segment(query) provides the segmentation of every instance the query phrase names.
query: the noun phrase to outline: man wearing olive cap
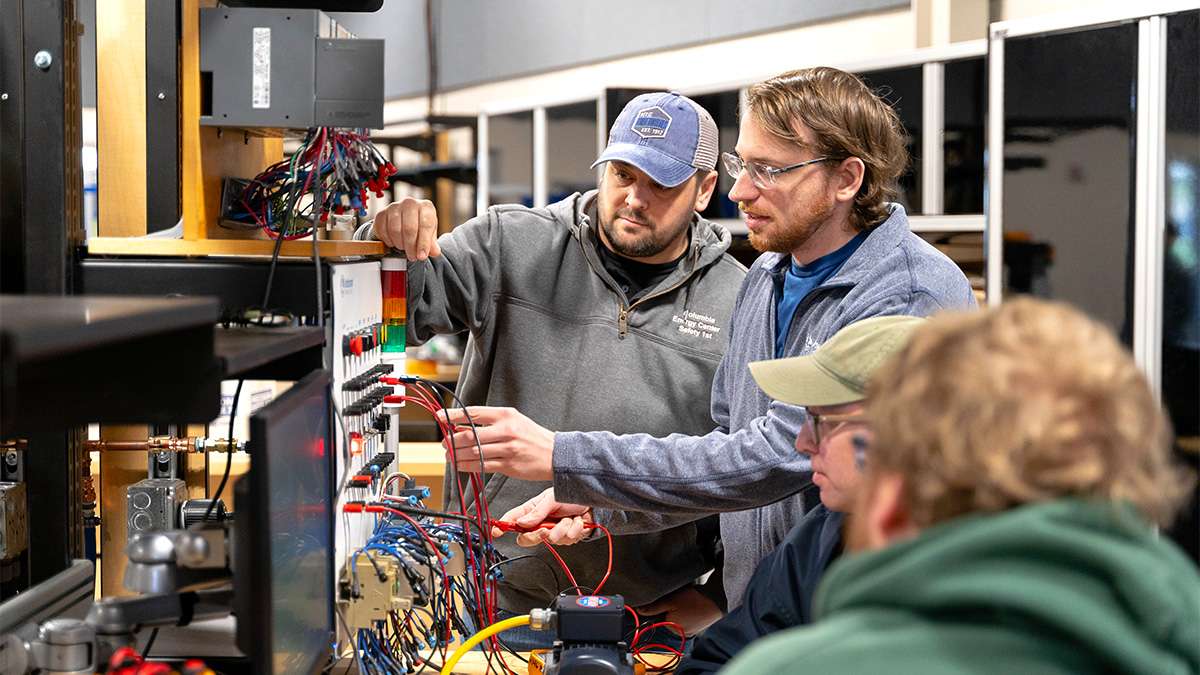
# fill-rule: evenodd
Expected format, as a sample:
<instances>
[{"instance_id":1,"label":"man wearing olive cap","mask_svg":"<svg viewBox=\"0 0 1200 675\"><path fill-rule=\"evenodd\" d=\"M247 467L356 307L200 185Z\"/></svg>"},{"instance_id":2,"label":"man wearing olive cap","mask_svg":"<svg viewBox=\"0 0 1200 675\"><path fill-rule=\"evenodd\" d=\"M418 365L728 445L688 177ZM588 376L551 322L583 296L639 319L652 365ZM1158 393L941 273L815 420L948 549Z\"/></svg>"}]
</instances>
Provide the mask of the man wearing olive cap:
<instances>
[{"instance_id":1,"label":"man wearing olive cap","mask_svg":"<svg viewBox=\"0 0 1200 675\"><path fill-rule=\"evenodd\" d=\"M760 388L774 399L807 408L809 414L794 442L797 450L812 460L812 485L820 490L821 505L806 513L778 547L759 563L746 589L742 604L697 637L691 653L676 670L677 674L715 672L752 641L787 628L810 622L813 594L828 565L842 553L842 515L852 507L862 475L861 470L872 434L864 413L867 383L879 367L908 342L910 336L927 320L908 316L886 316L866 319L845 327L810 355L750 363L750 370Z\"/></svg>"}]
</instances>

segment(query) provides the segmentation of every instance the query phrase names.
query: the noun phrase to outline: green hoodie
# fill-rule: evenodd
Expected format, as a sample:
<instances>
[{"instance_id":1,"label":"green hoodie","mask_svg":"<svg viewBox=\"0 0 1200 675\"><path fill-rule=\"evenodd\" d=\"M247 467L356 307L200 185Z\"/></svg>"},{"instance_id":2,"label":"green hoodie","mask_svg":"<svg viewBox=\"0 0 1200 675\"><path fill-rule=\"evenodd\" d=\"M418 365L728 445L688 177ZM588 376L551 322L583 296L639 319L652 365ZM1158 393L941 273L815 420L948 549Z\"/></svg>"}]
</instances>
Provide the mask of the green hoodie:
<instances>
[{"instance_id":1,"label":"green hoodie","mask_svg":"<svg viewBox=\"0 0 1200 675\"><path fill-rule=\"evenodd\" d=\"M922 532L917 538L879 551L844 557L833 565L818 590L814 608L817 624L786 631L755 643L732 661L726 671L735 675L770 673L872 673L936 675L943 673L1051 674L1112 672L1153 674L1200 673L1200 573L1172 543L1161 538L1129 508L1065 500L1022 507L998 514L963 517Z\"/></svg>"}]
</instances>

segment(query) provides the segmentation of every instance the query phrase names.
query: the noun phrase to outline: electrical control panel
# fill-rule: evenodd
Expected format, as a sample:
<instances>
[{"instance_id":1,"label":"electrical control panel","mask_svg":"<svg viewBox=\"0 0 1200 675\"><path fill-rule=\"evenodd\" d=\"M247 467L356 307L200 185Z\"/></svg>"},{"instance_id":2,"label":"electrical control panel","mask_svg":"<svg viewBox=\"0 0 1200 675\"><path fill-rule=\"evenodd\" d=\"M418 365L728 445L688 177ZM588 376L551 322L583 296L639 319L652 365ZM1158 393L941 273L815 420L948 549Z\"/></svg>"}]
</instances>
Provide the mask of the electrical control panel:
<instances>
[{"instance_id":1,"label":"electrical control panel","mask_svg":"<svg viewBox=\"0 0 1200 675\"><path fill-rule=\"evenodd\" d=\"M340 514L346 502L368 499L393 467L395 456L386 452L384 440L391 418L383 412L384 396L402 394L402 387L384 384L379 381L381 377L403 372L403 354L397 359L384 359L381 280L380 262L335 263L331 264L331 296L332 312L329 347L332 351L332 394L340 418L336 435L337 451L337 486L346 483L334 511ZM362 517L348 518L338 517L336 521L334 569L344 569L349 553L362 547L371 534L374 519Z\"/></svg>"},{"instance_id":2,"label":"electrical control panel","mask_svg":"<svg viewBox=\"0 0 1200 675\"><path fill-rule=\"evenodd\" d=\"M316 10L218 7L200 9L201 125L282 128L336 127L383 128L384 40L353 39L325 14Z\"/></svg>"}]
</instances>

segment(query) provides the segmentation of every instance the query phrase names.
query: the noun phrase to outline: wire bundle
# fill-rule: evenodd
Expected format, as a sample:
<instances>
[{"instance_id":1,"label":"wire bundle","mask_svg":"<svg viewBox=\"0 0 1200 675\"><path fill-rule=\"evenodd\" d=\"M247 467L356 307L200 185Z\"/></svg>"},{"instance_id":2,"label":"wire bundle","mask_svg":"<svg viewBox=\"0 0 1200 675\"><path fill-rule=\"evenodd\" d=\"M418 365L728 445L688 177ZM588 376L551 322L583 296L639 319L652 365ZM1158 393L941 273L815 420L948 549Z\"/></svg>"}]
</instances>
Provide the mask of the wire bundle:
<instances>
[{"instance_id":1,"label":"wire bundle","mask_svg":"<svg viewBox=\"0 0 1200 675\"><path fill-rule=\"evenodd\" d=\"M353 210L365 217L370 192L381 198L389 186L388 178L397 170L370 141L367 129L309 128L297 150L290 158L273 164L247 183L225 216L224 222L240 224L248 228L262 228L272 239L280 236L289 240L311 235L314 222L325 222L331 212L341 214Z\"/></svg>"},{"instance_id":2,"label":"wire bundle","mask_svg":"<svg viewBox=\"0 0 1200 675\"><path fill-rule=\"evenodd\" d=\"M499 621L496 586L505 564L531 558L546 563L535 556L504 557L492 544L492 521L480 472L456 473L453 485L460 509L456 512L435 512L419 506L419 501L392 493L402 474L394 474L382 480L372 502L349 502L346 512L376 514L378 520L369 541L358 551L375 565L374 556L389 556L398 561L413 590L415 608L403 613L391 612L388 621L378 621L371 629L359 628L354 638L355 657L363 673L421 672L427 668L441 669L433 660L435 654L444 664L447 648L454 640L454 632L465 635L471 632L462 617L469 617L476 628L493 625ZM450 440L449 453L451 466L459 466L453 436L460 429L448 423L440 395L447 392L464 409L454 392L435 382L405 375L398 379L407 386L402 400L425 409L433 416L444 437ZM551 546L546 544L571 584L559 595L571 592L600 594L612 570L612 538L606 527L595 525L607 535L609 560L606 573L593 590L579 585L568 566ZM637 658L645 650L659 649L673 653L672 666L677 662L682 649L653 644L638 646L639 640L649 631L660 626L675 627L683 640L683 632L674 624L665 621L643 626L632 608L636 627L629 645ZM489 671L514 672L505 661L504 651L520 659L497 635L491 635L484 644ZM465 555L465 574L457 577L446 573L448 543L457 543ZM352 566L354 584L360 571ZM468 413L469 429L475 428ZM473 445L480 447L477 436Z\"/></svg>"},{"instance_id":3,"label":"wire bundle","mask_svg":"<svg viewBox=\"0 0 1200 675\"><path fill-rule=\"evenodd\" d=\"M382 482L375 502L363 506L347 504L348 510L380 514L373 534L361 550L368 555L388 555L398 560L413 589L415 602L424 606L399 615L393 612L389 622L379 622L371 629L359 629L355 638L356 658L364 672L410 672L441 667L431 662L436 654L444 662L448 645L454 641L454 632L465 635L474 632L462 619L469 616L474 626L485 626L496 621L496 581L502 574L500 567L508 561L492 545L489 513L480 475L472 473L465 481L460 474L455 482L460 504L478 504L478 509L465 508L456 513L433 512L419 507L408 499L391 494L394 484L402 475L394 474ZM403 400L431 412L444 435L450 437L456 429L447 422L436 383L417 378L404 377L407 390ZM459 543L464 556L465 574L456 577L445 574L446 543ZM489 670L511 671L503 661L503 644L494 637L488 644ZM439 524L434 517L456 522ZM440 551L442 555L430 556L430 551Z\"/></svg>"},{"instance_id":4,"label":"wire bundle","mask_svg":"<svg viewBox=\"0 0 1200 675\"><path fill-rule=\"evenodd\" d=\"M474 613L479 594L472 586L473 571L469 562L465 577L450 576L445 566L456 549L449 545L454 542L472 561L489 561L498 554L483 543L482 538L457 524L439 524L429 516L411 517L399 509L382 505L367 508L383 514L372 536L360 551L373 565L377 565L374 555L385 555L396 561L413 591L415 608L402 613L391 612L387 621L378 621L372 629L359 628L355 642L364 673L414 672L427 666L441 668L428 661L435 652L444 661L446 648L453 640L453 632L464 634L470 632L460 618L464 612ZM359 570L353 565L352 574L356 585Z\"/></svg>"},{"instance_id":5,"label":"wire bundle","mask_svg":"<svg viewBox=\"0 0 1200 675\"><path fill-rule=\"evenodd\" d=\"M687 638L684 630L679 624L668 621L663 621L644 624L636 612L630 609L634 617L636 627L633 638L630 642L630 649L636 659L643 664L648 672L654 672L673 671L682 659L686 645ZM679 634L680 644L678 648L673 647L659 643L643 643L643 638L648 636L650 632L660 627L669 629ZM665 652L671 654L671 658L665 663L655 663L646 659L644 655L651 652Z\"/></svg>"}]
</instances>

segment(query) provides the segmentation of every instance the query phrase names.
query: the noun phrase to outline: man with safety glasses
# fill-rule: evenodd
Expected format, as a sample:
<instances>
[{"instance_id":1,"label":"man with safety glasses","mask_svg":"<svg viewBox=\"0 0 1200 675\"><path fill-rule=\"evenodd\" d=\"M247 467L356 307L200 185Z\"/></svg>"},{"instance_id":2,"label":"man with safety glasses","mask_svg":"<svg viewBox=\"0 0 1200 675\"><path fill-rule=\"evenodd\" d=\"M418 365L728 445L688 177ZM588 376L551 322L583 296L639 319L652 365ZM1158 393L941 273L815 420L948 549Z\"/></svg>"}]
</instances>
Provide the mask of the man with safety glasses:
<instances>
[{"instance_id":1,"label":"man with safety glasses","mask_svg":"<svg viewBox=\"0 0 1200 675\"><path fill-rule=\"evenodd\" d=\"M795 440L795 449L812 461L812 487L819 489L821 504L806 513L780 545L758 564L743 596L742 604L698 636L688 657L675 669L676 674L715 672L751 642L775 632L810 622L814 592L826 569L843 551L842 528L843 514L853 510L872 434L865 412L866 385L880 365L907 344L909 337L927 320L908 316L887 316L867 319L844 328L810 355L751 363L750 370L761 389L776 400L807 408L808 417Z\"/></svg>"},{"instance_id":2,"label":"man with safety glasses","mask_svg":"<svg viewBox=\"0 0 1200 675\"><path fill-rule=\"evenodd\" d=\"M735 152L724 157L725 168L736 180L729 197L740 204L752 244L765 253L752 265L740 289L728 330L729 346L713 379L711 408L714 430L701 436L548 431L513 410L487 410L487 425L478 429L482 449L458 453L460 465L494 471L525 479L554 480L554 488L509 513L532 520L583 514L583 506L566 507L555 499L599 508L587 515L621 533L652 531L721 511L725 592L730 610L737 607L756 564L776 547L817 500L799 491L811 482L812 462L791 447L807 415L802 407L772 400L753 383L749 362L810 353L844 327L870 317L892 315L926 316L942 309L974 307L974 294L959 267L910 230L904 207L890 201L907 163L903 130L894 110L852 73L824 67L789 72L750 87ZM542 533L553 543L576 533L574 520ZM655 610L675 613L696 615L698 609L663 606ZM466 430L454 438L459 448L475 438ZM465 423L462 412L451 412L451 422ZM702 629L704 621L691 621L690 630ZM720 615L710 610L708 622Z\"/></svg>"}]
</instances>

